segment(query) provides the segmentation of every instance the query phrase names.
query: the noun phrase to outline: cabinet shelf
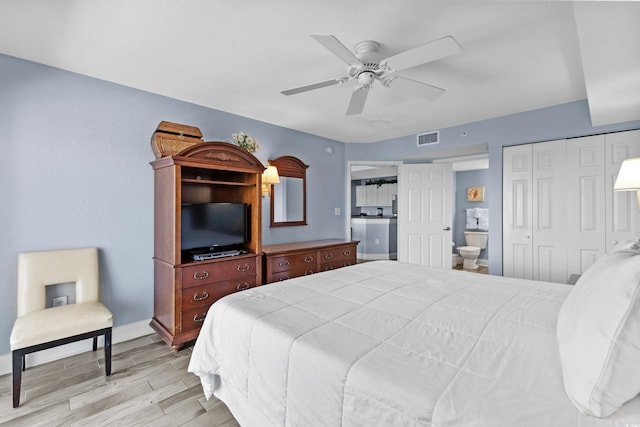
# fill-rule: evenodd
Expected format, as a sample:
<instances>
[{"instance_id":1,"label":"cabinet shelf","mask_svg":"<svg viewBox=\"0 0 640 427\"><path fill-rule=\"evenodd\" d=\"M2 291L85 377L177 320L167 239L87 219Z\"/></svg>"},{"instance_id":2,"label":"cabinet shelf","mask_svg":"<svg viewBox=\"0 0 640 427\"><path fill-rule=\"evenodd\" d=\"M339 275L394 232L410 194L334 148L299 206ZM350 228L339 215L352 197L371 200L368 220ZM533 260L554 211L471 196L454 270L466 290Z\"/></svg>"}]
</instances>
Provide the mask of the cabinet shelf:
<instances>
[{"instance_id":1,"label":"cabinet shelf","mask_svg":"<svg viewBox=\"0 0 640 427\"><path fill-rule=\"evenodd\" d=\"M250 187L255 187L255 183L233 182L223 181L209 180L199 179L183 178L181 181L184 183L198 184L205 185L220 185L229 186Z\"/></svg>"}]
</instances>

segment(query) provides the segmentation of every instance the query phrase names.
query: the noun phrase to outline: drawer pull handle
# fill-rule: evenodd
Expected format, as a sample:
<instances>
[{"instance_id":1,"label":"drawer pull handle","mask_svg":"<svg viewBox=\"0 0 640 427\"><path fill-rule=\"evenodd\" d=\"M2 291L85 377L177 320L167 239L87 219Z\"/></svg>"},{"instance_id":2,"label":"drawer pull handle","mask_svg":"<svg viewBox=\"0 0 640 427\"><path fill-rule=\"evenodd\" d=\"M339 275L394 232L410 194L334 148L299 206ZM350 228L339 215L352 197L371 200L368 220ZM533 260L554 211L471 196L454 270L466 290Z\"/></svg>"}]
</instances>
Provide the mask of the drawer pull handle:
<instances>
[{"instance_id":1,"label":"drawer pull handle","mask_svg":"<svg viewBox=\"0 0 640 427\"><path fill-rule=\"evenodd\" d=\"M201 273L196 272L193 276L195 280L202 280L207 278L209 275L210 274L206 271L205 271Z\"/></svg>"},{"instance_id":2,"label":"drawer pull handle","mask_svg":"<svg viewBox=\"0 0 640 427\"><path fill-rule=\"evenodd\" d=\"M327 266L325 269L325 271L328 271L333 270L333 267L331 266Z\"/></svg>"},{"instance_id":3,"label":"drawer pull handle","mask_svg":"<svg viewBox=\"0 0 640 427\"><path fill-rule=\"evenodd\" d=\"M206 292L203 292L202 296L198 296L198 293L196 292L193 297L193 300L196 301L201 301L206 300L209 296L208 292L204 291Z\"/></svg>"},{"instance_id":4,"label":"drawer pull handle","mask_svg":"<svg viewBox=\"0 0 640 427\"><path fill-rule=\"evenodd\" d=\"M314 274L314 271L312 270L307 270L309 271L305 271L304 275L306 276L309 275Z\"/></svg>"},{"instance_id":5,"label":"drawer pull handle","mask_svg":"<svg viewBox=\"0 0 640 427\"><path fill-rule=\"evenodd\" d=\"M282 260L279 264L280 267L286 267L290 265L290 262L287 260L283 261Z\"/></svg>"},{"instance_id":6,"label":"drawer pull handle","mask_svg":"<svg viewBox=\"0 0 640 427\"><path fill-rule=\"evenodd\" d=\"M278 280L280 281L283 281L289 279L290 277L288 276L284 276L286 277L282 277Z\"/></svg>"},{"instance_id":7,"label":"drawer pull handle","mask_svg":"<svg viewBox=\"0 0 640 427\"><path fill-rule=\"evenodd\" d=\"M193 316L193 321L197 323L203 322L204 321L206 317L206 313L205 312L204 316L200 317L199 318L197 314Z\"/></svg>"},{"instance_id":8,"label":"drawer pull handle","mask_svg":"<svg viewBox=\"0 0 640 427\"><path fill-rule=\"evenodd\" d=\"M309 263L314 261L314 258L311 256L307 256L309 257L305 257L304 260L305 263Z\"/></svg>"},{"instance_id":9,"label":"drawer pull handle","mask_svg":"<svg viewBox=\"0 0 640 427\"><path fill-rule=\"evenodd\" d=\"M345 250L343 253L343 255L347 256L351 255L351 251L349 250Z\"/></svg>"},{"instance_id":10,"label":"drawer pull handle","mask_svg":"<svg viewBox=\"0 0 640 427\"><path fill-rule=\"evenodd\" d=\"M250 284L245 282L244 284L240 283L237 286L237 290L240 291L245 290L250 288Z\"/></svg>"},{"instance_id":11,"label":"drawer pull handle","mask_svg":"<svg viewBox=\"0 0 640 427\"><path fill-rule=\"evenodd\" d=\"M325 256L326 259L332 259L334 257L333 253L327 253Z\"/></svg>"},{"instance_id":12,"label":"drawer pull handle","mask_svg":"<svg viewBox=\"0 0 640 427\"><path fill-rule=\"evenodd\" d=\"M237 269L238 272L244 272L249 270L250 269L250 265L246 264L242 266L238 266Z\"/></svg>"}]
</instances>

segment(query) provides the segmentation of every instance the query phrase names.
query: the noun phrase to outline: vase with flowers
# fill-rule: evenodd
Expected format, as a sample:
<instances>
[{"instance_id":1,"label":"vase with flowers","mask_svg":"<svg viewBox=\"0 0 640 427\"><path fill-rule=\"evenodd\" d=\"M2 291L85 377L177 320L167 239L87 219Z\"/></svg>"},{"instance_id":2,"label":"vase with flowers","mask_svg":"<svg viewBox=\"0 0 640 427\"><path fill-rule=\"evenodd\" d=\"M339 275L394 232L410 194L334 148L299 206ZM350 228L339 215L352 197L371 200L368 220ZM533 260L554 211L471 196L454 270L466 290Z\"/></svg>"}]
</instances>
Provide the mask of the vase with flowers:
<instances>
[{"instance_id":1,"label":"vase with flowers","mask_svg":"<svg viewBox=\"0 0 640 427\"><path fill-rule=\"evenodd\" d=\"M251 153L255 152L256 150L260 148L257 139L251 137L243 132L232 135L232 139L238 146L247 151Z\"/></svg>"}]
</instances>

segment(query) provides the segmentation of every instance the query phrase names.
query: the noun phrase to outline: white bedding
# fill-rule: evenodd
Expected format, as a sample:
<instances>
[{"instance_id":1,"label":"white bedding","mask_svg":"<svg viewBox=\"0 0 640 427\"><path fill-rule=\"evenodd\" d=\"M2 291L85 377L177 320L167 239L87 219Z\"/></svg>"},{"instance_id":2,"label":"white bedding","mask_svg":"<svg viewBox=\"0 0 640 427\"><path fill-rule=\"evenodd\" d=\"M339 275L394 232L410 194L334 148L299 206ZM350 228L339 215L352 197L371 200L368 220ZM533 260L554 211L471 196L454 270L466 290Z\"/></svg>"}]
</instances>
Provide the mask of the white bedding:
<instances>
[{"instance_id":1,"label":"white bedding","mask_svg":"<svg viewBox=\"0 0 640 427\"><path fill-rule=\"evenodd\" d=\"M564 392L556 338L556 316L571 286L435 269L392 261L376 261L259 287L225 297L212 305L194 348L188 371L199 375L207 398L214 394L225 401L242 426L556 426L560 427L613 426L615 422L580 415Z\"/></svg>"}]
</instances>

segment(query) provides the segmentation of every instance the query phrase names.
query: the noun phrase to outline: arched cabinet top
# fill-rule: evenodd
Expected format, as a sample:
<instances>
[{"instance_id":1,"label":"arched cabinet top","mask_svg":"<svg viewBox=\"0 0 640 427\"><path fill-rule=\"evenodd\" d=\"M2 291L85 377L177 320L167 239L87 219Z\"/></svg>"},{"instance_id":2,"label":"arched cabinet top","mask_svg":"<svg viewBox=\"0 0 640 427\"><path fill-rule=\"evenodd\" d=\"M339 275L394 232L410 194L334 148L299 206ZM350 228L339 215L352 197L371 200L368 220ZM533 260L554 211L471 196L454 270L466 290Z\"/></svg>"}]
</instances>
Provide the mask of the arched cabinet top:
<instances>
[{"instance_id":1,"label":"arched cabinet top","mask_svg":"<svg viewBox=\"0 0 640 427\"><path fill-rule=\"evenodd\" d=\"M196 144L183 150L172 156L162 158L152 162L154 168L172 165L176 165L198 167L215 167L216 169L255 173L261 174L265 168L261 161L249 152L231 143L215 141Z\"/></svg>"}]
</instances>

